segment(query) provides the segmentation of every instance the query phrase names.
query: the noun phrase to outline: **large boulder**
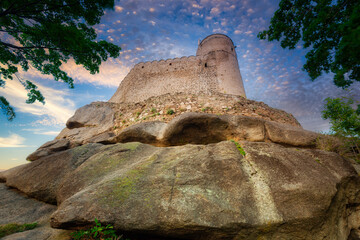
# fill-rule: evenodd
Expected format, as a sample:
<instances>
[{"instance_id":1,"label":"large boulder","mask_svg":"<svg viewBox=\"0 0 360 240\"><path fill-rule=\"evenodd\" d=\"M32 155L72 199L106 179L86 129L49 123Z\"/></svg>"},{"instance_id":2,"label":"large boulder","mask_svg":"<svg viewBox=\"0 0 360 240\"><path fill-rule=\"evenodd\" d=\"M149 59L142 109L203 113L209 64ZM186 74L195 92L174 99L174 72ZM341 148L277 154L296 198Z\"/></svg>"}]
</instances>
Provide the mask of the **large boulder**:
<instances>
[{"instance_id":1,"label":"large boulder","mask_svg":"<svg viewBox=\"0 0 360 240\"><path fill-rule=\"evenodd\" d=\"M200 121L200 114L209 113L215 116L245 117L241 119L246 121L246 117L290 125L301 129L301 126L293 116L281 110L272 108L261 102L254 101L241 97L235 95L216 93L210 95L202 93L196 95L181 93L177 93L172 95L168 94L149 98L145 101L133 103L94 102L79 108L71 118L67 121L66 126L55 139L60 140L65 139L70 142L69 148L88 143L104 143L125 142L132 138L136 127L130 129L132 133L128 134L130 127L140 124L147 127L146 130L142 127L140 128L142 140L149 137L159 139L159 132L151 130L147 132L154 122L160 122L164 124L170 122L174 128L178 121L182 125L192 117L195 121ZM53 150L47 151L47 147L42 146L38 151L28 157L30 161L35 160L42 156L53 153ZM251 129L242 128L241 131L245 130L245 134L252 138L257 138L262 136L247 133ZM243 122L242 127L253 127L255 122L254 120L248 125ZM198 114L195 118L190 115L183 117L184 112L186 114ZM169 143L163 143L161 142L151 143L160 145ZM212 118L218 122L219 118ZM170 109L172 114L167 114ZM153 138L150 142L155 142ZM211 119L208 115L206 118Z\"/></svg>"},{"instance_id":2,"label":"large boulder","mask_svg":"<svg viewBox=\"0 0 360 240\"><path fill-rule=\"evenodd\" d=\"M34 161L42 157L44 157L52 154L58 152L63 151L69 148L70 148L71 145L69 140L67 139L54 139L54 140L47 142L41 146L34 152L27 157L27 160L30 161Z\"/></svg>"},{"instance_id":3,"label":"large boulder","mask_svg":"<svg viewBox=\"0 0 360 240\"><path fill-rule=\"evenodd\" d=\"M87 139L88 140L98 135L111 131L114 125L115 112L112 108L113 104L102 102L94 102L78 109L72 117L68 120L66 124L67 128L63 129L60 133L55 139L61 139L65 138L77 144L81 144L88 143Z\"/></svg>"},{"instance_id":4,"label":"large boulder","mask_svg":"<svg viewBox=\"0 0 360 240\"><path fill-rule=\"evenodd\" d=\"M23 232L11 234L0 239L5 240L25 240L23 239L32 240L47 239L66 240L70 238L69 231L51 228L49 224L49 219L52 213L56 210L56 206L44 203L27 197L23 194L16 190L6 187L4 183L0 183L0 226L14 223L19 224L37 223L37 227L35 229Z\"/></svg>"},{"instance_id":5,"label":"large boulder","mask_svg":"<svg viewBox=\"0 0 360 240\"><path fill-rule=\"evenodd\" d=\"M119 153L110 160L108 155L100 155L87 161L62 183L59 193L63 200L58 209L52 216L51 223L53 227L66 228L75 225L85 225L96 217L105 222L113 223L117 228L127 232L140 232L144 234L194 239L346 239L351 229L359 226L355 219L359 218L359 212L348 207L359 204L359 178L350 164L336 154L315 150L287 148L271 143L260 143L242 142L246 156L242 156L234 143L227 141L215 144L203 145L189 145L166 148L157 148L142 144L138 145L134 154L128 154L132 151L125 151L122 144L113 145L108 151L113 152L120 148ZM352 220L347 217L353 215Z\"/></svg>"},{"instance_id":6,"label":"large boulder","mask_svg":"<svg viewBox=\"0 0 360 240\"><path fill-rule=\"evenodd\" d=\"M0 181L34 198L58 206L53 210L50 223L53 228L76 229L91 225L96 218L105 223L111 223L118 229L137 239L212 239L357 239L360 225L360 178L350 163L337 154L316 149L316 142L323 135L304 130L289 117L291 125L280 122L283 113L279 113L278 121L241 115L186 112L171 118L168 122L156 121L138 122L121 129L115 129L114 119L121 114L114 109L117 105L106 103L93 103L78 110L68 122L67 126L56 139L45 144L27 158L33 162L0 173ZM39 239L45 238L53 230L45 228L32 234ZM21 233L15 239L26 239L29 233Z\"/></svg>"},{"instance_id":7,"label":"large boulder","mask_svg":"<svg viewBox=\"0 0 360 240\"><path fill-rule=\"evenodd\" d=\"M101 135L102 143L112 143L138 141L158 146L171 146L182 145L190 143L197 144L208 144L231 139L252 141L253 142L261 142L268 141L292 146L309 147L314 147L317 139L322 135L299 128L291 125L273 122L257 118L237 115L220 115L190 112L184 113L174 118L168 123L158 121L135 124L115 134ZM88 140L88 142L99 142L100 137L96 136L97 141Z\"/></svg>"},{"instance_id":8,"label":"large boulder","mask_svg":"<svg viewBox=\"0 0 360 240\"><path fill-rule=\"evenodd\" d=\"M18 188L28 194L44 200L51 199L56 200L58 207L51 217L51 225L56 228L70 229L89 225L96 218L103 222L114 224L116 228L128 233L143 236L160 236L168 238L199 239L346 239L351 230L359 227L359 178L350 163L336 154L313 149L286 147L273 143L243 141L239 144L228 141L222 141L217 143L205 145L187 145L167 147L157 147L140 143L121 143L109 145L89 144L64 151L62 158L67 159L69 163L50 167L54 162L64 161L53 157L43 158L28 164L5 178L7 184ZM36 176L36 182L27 182L23 179L32 179ZM46 182L48 186L45 190L41 182Z\"/></svg>"},{"instance_id":9,"label":"large boulder","mask_svg":"<svg viewBox=\"0 0 360 240\"><path fill-rule=\"evenodd\" d=\"M56 198L57 190L63 179L67 177L67 174L75 169L104 146L100 144L88 144L79 147L49 155L30 163L22 165L4 172L0 172L0 180L6 181L6 185L17 189L25 193L29 196L48 203L55 204L57 202Z\"/></svg>"},{"instance_id":10,"label":"large boulder","mask_svg":"<svg viewBox=\"0 0 360 240\"><path fill-rule=\"evenodd\" d=\"M317 139L321 137L321 134L314 133L292 125L274 122L252 117L237 115L221 115L191 112L182 114L172 119L168 124L160 121L144 122L132 125L120 131L115 131L110 127L113 125L111 108L107 105L94 107L98 103L94 103L79 109L73 117L68 122L72 129L65 128L55 140L46 143L26 158L31 161L71 148L88 143L96 143L109 144L131 142L136 141L151 144L157 146L165 146L182 145L190 143L197 144L208 144L231 139L252 141L253 142L272 142L291 146L310 147L314 147ZM107 109L108 115L103 116L98 120L88 121L95 125L91 127L86 125L81 114L86 110L91 111L93 108L98 109Z\"/></svg>"}]
</instances>

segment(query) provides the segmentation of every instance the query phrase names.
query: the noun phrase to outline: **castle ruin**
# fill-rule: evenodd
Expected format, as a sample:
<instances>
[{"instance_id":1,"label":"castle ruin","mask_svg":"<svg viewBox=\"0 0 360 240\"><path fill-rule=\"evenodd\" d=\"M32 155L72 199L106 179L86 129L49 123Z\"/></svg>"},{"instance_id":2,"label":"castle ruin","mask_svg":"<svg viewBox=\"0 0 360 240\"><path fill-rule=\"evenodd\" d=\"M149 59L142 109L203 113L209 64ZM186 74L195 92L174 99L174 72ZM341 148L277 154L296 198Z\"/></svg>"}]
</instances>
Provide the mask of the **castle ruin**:
<instances>
[{"instance_id":1,"label":"castle ruin","mask_svg":"<svg viewBox=\"0 0 360 240\"><path fill-rule=\"evenodd\" d=\"M201 92L210 94L214 92L219 93L224 93L246 97L241 75L240 72L235 47L232 40L228 36L221 34L214 34L207 37L200 42L195 56L184 57L150 62L142 62L135 65L121 83L116 92L109 101L117 103L124 102L137 102L145 100L150 97L157 96L169 93L172 94L181 92L185 93L196 94Z\"/></svg>"}]
</instances>

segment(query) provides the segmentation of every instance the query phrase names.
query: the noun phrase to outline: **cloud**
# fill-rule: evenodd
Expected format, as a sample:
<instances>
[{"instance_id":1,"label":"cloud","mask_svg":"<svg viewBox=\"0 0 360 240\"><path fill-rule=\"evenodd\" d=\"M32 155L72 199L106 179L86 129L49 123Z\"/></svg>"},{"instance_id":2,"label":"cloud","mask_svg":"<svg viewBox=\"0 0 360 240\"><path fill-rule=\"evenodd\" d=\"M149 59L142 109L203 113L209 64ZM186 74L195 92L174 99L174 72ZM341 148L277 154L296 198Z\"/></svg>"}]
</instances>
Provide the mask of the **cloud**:
<instances>
[{"instance_id":1,"label":"cloud","mask_svg":"<svg viewBox=\"0 0 360 240\"><path fill-rule=\"evenodd\" d=\"M115 6L115 11L118 12L122 12L123 11L123 7L119 6Z\"/></svg>"},{"instance_id":2,"label":"cloud","mask_svg":"<svg viewBox=\"0 0 360 240\"><path fill-rule=\"evenodd\" d=\"M202 9L203 7L195 3L193 4L192 5L193 8Z\"/></svg>"},{"instance_id":3,"label":"cloud","mask_svg":"<svg viewBox=\"0 0 360 240\"><path fill-rule=\"evenodd\" d=\"M73 101L67 98L68 92L63 90L56 90L42 85L34 82L38 87L42 94L44 95L46 103L44 105L38 102L32 104L28 104L25 102L27 98L27 92L18 80L13 80L11 81L7 81L5 88L0 88L0 94L7 98L7 99L14 108L15 106L15 111L27 113L38 116L46 116L50 118L53 123L57 124L62 125L66 122L68 118L72 116L75 110L75 105Z\"/></svg>"},{"instance_id":4,"label":"cloud","mask_svg":"<svg viewBox=\"0 0 360 240\"><path fill-rule=\"evenodd\" d=\"M247 12L249 15L255 12L254 10L250 8L250 9L247 10Z\"/></svg>"},{"instance_id":5,"label":"cloud","mask_svg":"<svg viewBox=\"0 0 360 240\"><path fill-rule=\"evenodd\" d=\"M210 12L210 14L215 16L219 15L221 11L220 10L219 8L215 7L213 7Z\"/></svg>"},{"instance_id":6,"label":"cloud","mask_svg":"<svg viewBox=\"0 0 360 240\"><path fill-rule=\"evenodd\" d=\"M227 34L227 31L221 28L216 28L215 30L214 28L212 32L214 33L218 33Z\"/></svg>"},{"instance_id":7,"label":"cloud","mask_svg":"<svg viewBox=\"0 0 360 240\"><path fill-rule=\"evenodd\" d=\"M123 64L120 59L108 59L107 61L101 64L100 69L98 74L92 75L85 69L81 66L76 64L73 60L69 60L67 64L66 64L61 68L70 76L79 82L84 83L91 83L97 85L112 87L117 87L123 78L126 76L130 69L130 67Z\"/></svg>"},{"instance_id":8,"label":"cloud","mask_svg":"<svg viewBox=\"0 0 360 240\"><path fill-rule=\"evenodd\" d=\"M21 145L24 143L25 139L19 135L15 134L11 134L7 137L0 137L0 148L9 148L24 147L28 147L25 145Z\"/></svg>"},{"instance_id":9,"label":"cloud","mask_svg":"<svg viewBox=\"0 0 360 240\"><path fill-rule=\"evenodd\" d=\"M52 136L56 136L60 133L60 129L59 131L48 131L43 129L39 129L33 128L35 129L30 128L32 129L22 129L22 131L28 131L34 133L32 134L43 135Z\"/></svg>"}]
</instances>

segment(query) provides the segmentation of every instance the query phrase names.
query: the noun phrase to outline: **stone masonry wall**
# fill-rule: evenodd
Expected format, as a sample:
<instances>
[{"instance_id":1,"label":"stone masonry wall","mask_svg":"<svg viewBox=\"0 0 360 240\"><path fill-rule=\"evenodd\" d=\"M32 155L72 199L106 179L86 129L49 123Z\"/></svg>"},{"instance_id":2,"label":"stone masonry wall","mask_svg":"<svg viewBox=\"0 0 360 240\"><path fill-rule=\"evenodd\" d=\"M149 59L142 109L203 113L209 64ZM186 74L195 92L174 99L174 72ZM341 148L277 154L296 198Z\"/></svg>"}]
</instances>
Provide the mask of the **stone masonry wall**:
<instances>
[{"instance_id":1,"label":"stone masonry wall","mask_svg":"<svg viewBox=\"0 0 360 240\"><path fill-rule=\"evenodd\" d=\"M216 65L205 65L202 57L198 56L189 56L191 57L186 57L148 62L136 64L134 67L123 80L116 92L109 101L112 102L137 102L145 100L150 97L171 93L169 94L181 92L191 93L206 92L210 93L219 91L217 79Z\"/></svg>"},{"instance_id":2,"label":"stone masonry wall","mask_svg":"<svg viewBox=\"0 0 360 240\"><path fill-rule=\"evenodd\" d=\"M142 101L154 96L158 96L166 94L185 93L189 94L206 93L220 93L231 94L246 97L244 88L239 68L234 44L228 36L221 34L214 34L207 37L199 44L196 56L184 57L172 59L148 62L138 63L134 67L123 80L115 93L109 101L117 103L124 102L132 102L134 103Z\"/></svg>"}]
</instances>

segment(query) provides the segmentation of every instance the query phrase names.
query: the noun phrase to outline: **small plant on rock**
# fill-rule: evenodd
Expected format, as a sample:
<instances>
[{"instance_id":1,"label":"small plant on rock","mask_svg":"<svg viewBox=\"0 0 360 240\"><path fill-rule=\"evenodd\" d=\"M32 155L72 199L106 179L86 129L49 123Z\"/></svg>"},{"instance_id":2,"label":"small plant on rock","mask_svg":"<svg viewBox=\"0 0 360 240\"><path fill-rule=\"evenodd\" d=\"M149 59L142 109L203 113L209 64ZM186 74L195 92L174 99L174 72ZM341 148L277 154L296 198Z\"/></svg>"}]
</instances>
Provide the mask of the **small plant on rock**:
<instances>
[{"instance_id":1,"label":"small plant on rock","mask_svg":"<svg viewBox=\"0 0 360 240\"><path fill-rule=\"evenodd\" d=\"M112 225L103 226L95 217L95 225L93 228L86 230L81 230L71 233L72 239L75 240L127 240L129 239L124 239L122 235L117 235Z\"/></svg>"},{"instance_id":2,"label":"small plant on rock","mask_svg":"<svg viewBox=\"0 0 360 240\"><path fill-rule=\"evenodd\" d=\"M168 109L167 112L168 115L172 115L176 112L172 109Z\"/></svg>"},{"instance_id":3,"label":"small plant on rock","mask_svg":"<svg viewBox=\"0 0 360 240\"><path fill-rule=\"evenodd\" d=\"M244 150L239 143L232 139L230 141L234 143L239 151L241 155L245 156L246 154Z\"/></svg>"}]
</instances>

